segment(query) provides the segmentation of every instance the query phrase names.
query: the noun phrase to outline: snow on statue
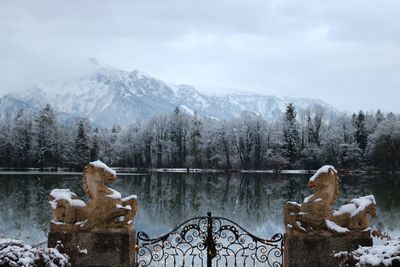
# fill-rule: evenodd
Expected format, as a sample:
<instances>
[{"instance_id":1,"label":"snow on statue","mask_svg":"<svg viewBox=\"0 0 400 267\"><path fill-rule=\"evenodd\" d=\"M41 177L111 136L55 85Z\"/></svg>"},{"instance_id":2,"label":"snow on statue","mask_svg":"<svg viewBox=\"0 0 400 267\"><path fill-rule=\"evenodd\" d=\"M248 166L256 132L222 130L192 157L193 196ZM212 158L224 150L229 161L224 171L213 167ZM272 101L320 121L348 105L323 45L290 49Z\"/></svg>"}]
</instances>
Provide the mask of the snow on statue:
<instances>
[{"instance_id":1,"label":"snow on statue","mask_svg":"<svg viewBox=\"0 0 400 267\"><path fill-rule=\"evenodd\" d=\"M289 202L285 204L285 217L286 233L290 234L321 235L327 236L338 235L369 235L369 231L365 231L369 228L369 216L376 217L376 203L373 195L352 199L349 204L344 205L338 210L333 210L331 205L335 203L339 195L339 179L337 172L333 166L327 165L322 167L309 179L308 188L315 190L315 193L305 198L303 203Z\"/></svg>"},{"instance_id":2,"label":"snow on statue","mask_svg":"<svg viewBox=\"0 0 400 267\"><path fill-rule=\"evenodd\" d=\"M85 193L89 199L88 204L80 200L76 194L67 189L53 189L48 198L53 212L51 226L51 231L96 231L109 228L131 228L133 220L137 211L137 200L135 195L124 198L122 198L120 193L105 185L115 182L116 178L116 172L100 161L95 161L88 164L84 169L82 177L83 188Z\"/></svg>"}]
</instances>

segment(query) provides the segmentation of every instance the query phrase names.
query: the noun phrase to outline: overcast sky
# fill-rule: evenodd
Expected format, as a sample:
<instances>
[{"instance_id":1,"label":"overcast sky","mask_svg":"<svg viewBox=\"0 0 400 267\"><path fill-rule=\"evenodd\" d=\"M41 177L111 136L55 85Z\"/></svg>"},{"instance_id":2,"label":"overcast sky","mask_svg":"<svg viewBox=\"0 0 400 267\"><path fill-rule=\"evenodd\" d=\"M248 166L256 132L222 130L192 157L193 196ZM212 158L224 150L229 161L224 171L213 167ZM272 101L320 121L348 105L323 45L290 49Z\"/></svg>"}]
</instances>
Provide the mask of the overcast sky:
<instances>
[{"instance_id":1,"label":"overcast sky","mask_svg":"<svg viewBox=\"0 0 400 267\"><path fill-rule=\"evenodd\" d=\"M343 110L381 110L400 112L400 0L337 0L333 1L295 0L180 0L111 0L107 1L97 0L39 0L31 1L5 0L0 2L0 92L14 91L44 80L69 79L86 71L88 58L94 57L103 62L127 70L139 69L153 76L169 82L189 84L204 92L253 92L269 94L320 98Z\"/></svg>"}]
</instances>

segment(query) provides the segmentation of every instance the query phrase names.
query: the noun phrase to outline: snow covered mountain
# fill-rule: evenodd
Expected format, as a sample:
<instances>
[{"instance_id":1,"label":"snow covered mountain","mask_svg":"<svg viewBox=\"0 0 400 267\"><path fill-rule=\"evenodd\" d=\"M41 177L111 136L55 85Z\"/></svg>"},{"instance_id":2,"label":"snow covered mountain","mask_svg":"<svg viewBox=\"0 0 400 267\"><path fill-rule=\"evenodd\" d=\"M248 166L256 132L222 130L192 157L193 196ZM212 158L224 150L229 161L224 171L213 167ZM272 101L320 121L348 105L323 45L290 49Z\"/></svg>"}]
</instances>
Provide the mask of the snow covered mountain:
<instances>
[{"instance_id":1,"label":"snow covered mountain","mask_svg":"<svg viewBox=\"0 0 400 267\"><path fill-rule=\"evenodd\" d=\"M244 112L251 112L262 116L269 120L276 120L284 111L288 103L292 102L298 110L303 110L314 105L320 105L329 112L338 112L335 108L320 100L304 98L292 98L253 94L233 94L221 96L209 95L200 92L191 86L187 85L171 85L136 70L130 72L111 67L98 66L94 73L81 78L60 83L45 83L37 85L19 93L7 94L0 98L0 116L4 117L14 113L21 108L28 111L35 111L40 109L48 103L60 114L67 114L71 116L86 117L97 124L105 126L116 124L123 126L129 125L139 119L147 119L156 115L171 113L176 106L180 107L184 111L190 113L196 112L200 115L218 119L231 119L239 116Z\"/></svg>"}]
</instances>

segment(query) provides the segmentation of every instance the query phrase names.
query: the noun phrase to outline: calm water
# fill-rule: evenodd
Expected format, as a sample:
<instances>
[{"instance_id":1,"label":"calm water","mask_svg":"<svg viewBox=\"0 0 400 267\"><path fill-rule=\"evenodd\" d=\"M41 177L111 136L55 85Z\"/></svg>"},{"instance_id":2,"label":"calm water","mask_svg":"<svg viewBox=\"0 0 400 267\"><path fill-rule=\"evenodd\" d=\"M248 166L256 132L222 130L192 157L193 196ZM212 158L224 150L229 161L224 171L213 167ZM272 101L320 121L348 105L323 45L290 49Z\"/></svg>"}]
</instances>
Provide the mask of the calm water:
<instances>
[{"instance_id":1,"label":"calm water","mask_svg":"<svg viewBox=\"0 0 400 267\"><path fill-rule=\"evenodd\" d=\"M185 220L195 216L206 215L207 211L211 211L215 215L222 216L232 219L259 236L268 237L283 230L283 203L289 200L300 201L310 193L306 186L309 175L236 174L229 176L214 173L198 174L157 173L149 175L119 175L117 182L111 186L119 191L125 196L129 194L137 194L140 202L140 209L136 222L137 230L144 231L154 237L173 229L177 225ZM84 196L79 175L8 174L0 176L0 235L26 240L31 243L38 243L46 240L46 236L50 219L50 209L47 199L48 193L54 188L69 188L80 196ZM354 197L370 194L375 194L378 210L378 218L374 220L373 227L382 229L396 237L400 235L400 175L387 175L371 175L359 177L341 176L341 196L338 204L344 204L348 200Z\"/></svg>"}]
</instances>

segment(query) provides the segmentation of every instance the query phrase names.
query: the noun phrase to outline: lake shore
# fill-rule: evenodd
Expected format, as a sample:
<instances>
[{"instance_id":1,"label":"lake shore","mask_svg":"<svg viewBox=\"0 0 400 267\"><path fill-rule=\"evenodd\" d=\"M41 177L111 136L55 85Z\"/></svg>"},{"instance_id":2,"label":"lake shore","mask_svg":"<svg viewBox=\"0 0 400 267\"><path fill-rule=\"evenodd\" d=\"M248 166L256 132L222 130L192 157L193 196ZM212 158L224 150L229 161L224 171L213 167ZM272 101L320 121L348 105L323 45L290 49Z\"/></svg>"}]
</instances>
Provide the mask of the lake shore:
<instances>
[{"instance_id":1,"label":"lake shore","mask_svg":"<svg viewBox=\"0 0 400 267\"><path fill-rule=\"evenodd\" d=\"M152 173L221 173L226 174L243 173L288 174L312 174L316 172L316 170L296 170L288 169L278 170L266 169L260 170L222 169L211 169L189 168L145 168L123 167L111 167L120 174L126 175L130 175ZM0 168L0 174L50 174L61 174L72 175L81 174L81 171L74 170L70 168L53 168L49 167L47 168ZM339 169L339 174L353 175L378 174L400 174L400 171L371 170L349 170Z\"/></svg>"}]
</instances>

